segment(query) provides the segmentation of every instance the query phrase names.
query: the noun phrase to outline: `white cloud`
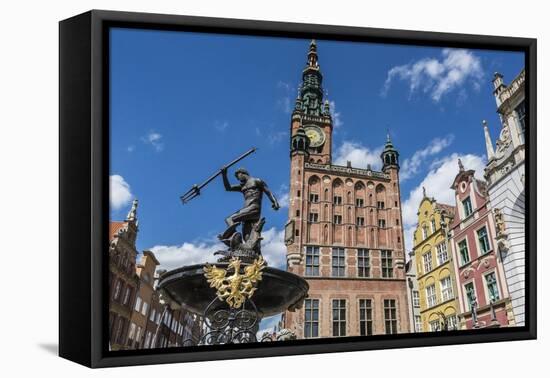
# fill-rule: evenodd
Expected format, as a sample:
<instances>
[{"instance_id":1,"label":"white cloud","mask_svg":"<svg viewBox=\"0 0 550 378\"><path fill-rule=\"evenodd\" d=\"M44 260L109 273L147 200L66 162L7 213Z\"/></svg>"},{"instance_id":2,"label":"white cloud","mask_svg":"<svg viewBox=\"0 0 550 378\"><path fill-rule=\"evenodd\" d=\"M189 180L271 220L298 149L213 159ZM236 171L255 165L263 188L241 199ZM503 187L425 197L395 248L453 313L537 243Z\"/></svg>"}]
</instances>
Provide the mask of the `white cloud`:
<instances>
[{"instance_id":1,"label":"white cloud","mask_svg":"<svg viewBox=\"0 0 550 378\"><path fill-rule=\"evenodd\" d=\"M225 132L226 130L229 126L229 122L227 121L222 121L224 122L218 121L215 122L215 127L217 131L221 132Z\"/></svg>"},{"instance_id":2,"label":"white cloud","mask_svg":"<svg viewBox=\"0 0 550 378\"><path fill-rule=\"evenodd\" d=\"M430 143L424 149L418 150L414 153L411 157L404 160L401 166L400 175L400 179L404 181L414 176L418 171L425 160L430 156L436 155L451 144L454 139L454 135L449 135L443 138L436 138L430 141Z\"/></svg>"},{"instance_id":3,"label":"white cloud","mask_svg":"<svg viewBox=\"0 0 550 378\"><path fill-rule=\"evenodd\" d=\"M119 209L124 206L129 204L133 197L131 191L130 186L121 175L110 175L110 204L111 208L115 210Z\"/></svg>"},{"instance_id":4,"label":"white cloud","mask_svg":"<svg viewBox=\"0 0 550 378\"><path fill-rule=\"evenodd\" d=\"M286 184L282 184L277 193L276 196L277 199L281 208L287 208L289 205L289 196L288 187Z\"/></svg>"},{"instance_id":5,"label":"white cloud","mask_svg":"<svg viewBox=\"0 0 550 378\"><path fill-rule=\"evenodd\" d=\"M133 152L135 150L135 146L133 145L131 145L127 147L127 152Z\"/></svg>"},{"instance_id":6,"label":"white cloud","mask_svg":"<svg viewBox=\"0 0 550 378\"><path fill-rule=\"evenodd\" d=\"M225 245L216 240L211 240L196 242L184 242L183 244L170 246L162 245L155 246L149 249L155 254L160 263L159 269L173 270L182 266L211 262L215 263L220 256L214 256L214 252L228 249ZM262 243L262 254L270 266L284 269L286 262L286 247L284 244L284 231L279 231L274 227L262 233L263 238Z\"/></svg>"},{"instance_id":7,"label":"white cloud","mask_svg":"<svg viewBox=\"0 0 550 378\"><path fill-rule=\"evenodd\" d=\"M451 205L455 205L454 191L450 188L454 179L459 172L458 161L459 157L467 170L472 169L476 171L476 177L482 179L485 162L485 157L471 154L461 155L454 153L433 163L429 172L419 185L410 191L408 197L403 203L402 210L405 238L405 246L407 251L412 250L413 234L417 224L417 214L419 205L423 197L422 187L425 187L429 197L434 197L437 202L443 203Z\"/></svg>"},{"instance_id":8,"label":"white cloud","mask_svg":"<svg viewBox=\"0 0 550 378\"><path fill-rule=\"evenodd\" d=\"M372 149L364 146L360 143L351 141L345 141L342 145L337 148L334 160L336 164L345 166L349 160L353 167L362 168L366 168L370 164L372 169L380 169L382 161L381 160L380 155L383 149L382 146Z\"/></svg>"},{"instance_id":9,"label":"white cloud","mask_svg":"<svg viewBox=\"0 0 550 378\"><path fill-rule=\"evenodd\" d=\"M262 244L262 254L270 266L284 270L286 267L286 247L284 243L284 230L277 230L274 226L268 230L263 232L262 235L263 239Z\"/></svg>"},{"instance_id":10,"label":"white cloud","mask_svg":"<svg viewBox=\"0 0 550 378\"><path fill-rule=\"evenodd\" d=\"M329 101L329 104L332 117L333 123L334 128L340 128L344 123L342 120L341 113L336 111L336 105L334 101Z\"/></svg>"},{"instance_id":11,"label":"white cloud","mask_svg":"<svg viewBox=\"0 0 550 378\"><path fill-rule=\"evenodd\" d=\"M216 262L220 256L214 256L214 251L226 249L225 245L217 241L212 240L207 242L192 243L186 242L180 245L174 246L169 246L161 245L150 248L160 262L160 269L172 270L183 266L209 262Z\"/></svg>"},{"instance_id":12,"label":"white cloud","mask_svg":"<svg viewBox=\"0 0 550 378\"><path fill-rule=\"evenodd\" d=\"M150 145L158 152L162 151L164 147L164 143L162 141L162 136L159 132L151 131L150 133L145 136L141 138L143 142Z\"/></svg>"},{"instance_id":13,"label":"white cloud","mask_svg":"<svg viewBox=\"0 0 550 378\"><path fill-rule=\"evenodd\" d=\"M480 58L474 55L471 51L462 49L443 49L441 59L433 58L425 58L412 63L394 67L389 70L382 91L384 97L389 91L392 82L395 78L409 82L409 90L411 95L418 90L429 95L434 102L439 102L443 96L447 94L469 82L475 90L479 90L481 81L483 77L483 72ZM459 94L462 102L466 94L465 90Z\"/></svg>"}]
</instances>

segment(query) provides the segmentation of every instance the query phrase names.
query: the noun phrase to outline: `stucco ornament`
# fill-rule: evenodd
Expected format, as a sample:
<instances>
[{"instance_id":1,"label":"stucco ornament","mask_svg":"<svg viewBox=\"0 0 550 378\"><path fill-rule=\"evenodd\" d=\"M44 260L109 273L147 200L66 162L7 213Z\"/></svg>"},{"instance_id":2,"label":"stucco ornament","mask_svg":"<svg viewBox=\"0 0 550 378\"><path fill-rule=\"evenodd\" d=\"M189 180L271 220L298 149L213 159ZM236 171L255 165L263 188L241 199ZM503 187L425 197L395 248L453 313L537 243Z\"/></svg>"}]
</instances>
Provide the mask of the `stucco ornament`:
<instances>
[{"instance_id":1,"label":"stucco ornament","mask_svg":"<svg viewBox=\"0 0 550 378\"><path fill-rule=\"evenodd\" d=\"M496 237L497 242L498 246L501 251L507 251L509 248L508 235L506 231L506 227L504 219L504 215L498 207L493 210L495 219Z\"/></svg>"}]
</instances>

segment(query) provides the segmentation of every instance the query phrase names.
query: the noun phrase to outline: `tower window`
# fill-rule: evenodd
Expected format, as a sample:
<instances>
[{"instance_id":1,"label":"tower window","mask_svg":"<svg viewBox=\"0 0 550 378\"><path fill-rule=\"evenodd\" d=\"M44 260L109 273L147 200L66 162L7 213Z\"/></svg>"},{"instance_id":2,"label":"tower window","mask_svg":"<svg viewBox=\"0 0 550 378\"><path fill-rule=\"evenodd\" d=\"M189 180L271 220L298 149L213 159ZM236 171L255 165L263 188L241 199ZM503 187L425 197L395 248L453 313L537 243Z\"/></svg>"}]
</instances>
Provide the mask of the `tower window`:
<instances>
[{"instance_id":1,"label":"tower window","mask_svg":"<svg viewBox=\"0 0 550 378\"><path fill-rule=\"evenodd\" d=\"M318 222L319 216L318 218L318 213L312 212L308 214L310 215L309 216L308 218L309 222Z\"/></svg>"},{"instance_id":2,"label":"tower window","mask_svg":"<svg viewBox=\"0 0 550 378\"><path fill-rule=\"evenodd\" d=\"M380 209L384 209L385 206L384 201L378 201L377 204L377 208Z\"/></svg>"},{"instance_id":3,"label":"tower window","mask_svg":"<svg viewBox=\"0 0 550 378\"><path fill-rule=\"evenodd\" d=\"M358 249L357 251L358 259L357 263L358 271L358 277L370 277L370 257L369 250L365 249Z\"/></svg>"},{"instance_id":4,"label":"tower window","mask_svg":"<svg viewBox=\"0 0 550 378\"><path fill-rule=\"evenodd\" d=\"M363 207L364 205L364 200L361 198L357 198L356 201L356 206L359 207Z\"/></svg>"},{"instance_id":5,"label":"tower window","mask_svg":"<svg viewBox=\"0 0 550 378\"><path fill-rule=\"evenodd\" d=\"M379 219L378 222L378 227L381 228L385 228L386 226L386 224L385 219Z\"/></svg>"},{"instance_id":6,"label":"tower window","mask_svg":"<svg viewBox=\"0 0 550 378\"><path fill-rule=\"evenodd\" d=\"M356 222L357 226L364 226L365 224L365 218L363 217L357 217L357 218Z\"/></svg>"},{"instance_id":7,"label":"tower window","mask_svg":"<svg viewBox=\"0 0 550 378\"><path fill-rule=\"evenodd\" d=\"M319 276L319 247L311 246L306 246L306 261L305 265L306 269L305 274L307 276Z\"/></svg>"},{"instance_id":8,"label":"tower window","mask_svg":"<svg viewBox=\"0 0 550 378\"><path fill-rule=\"evenodd\" d=\"M332 253L332 276L335 277L341 277L345 276L345 252L344 248L333 248Z\"/></svg>"},{"instance_id":9,"label":"tower window","mask_svg":"<svg viewBox=\"0 0 550 378\"><path fill-rule=\"evenodd\" d=\"M382 273L382 277L387 278L392 278L393 276L393 265L392 252L388 250L382 250L381 253L381 261Z\"/></svg>"},{"instance_id":10,"label":"tower window","mask_svg":"<svg viewBox=\"0 0 550 378\"><path fill-rule=\"evenodd\" d=\"M333 201L335 205L342 205L342 197L340 196L334 196Z\"/></svg>"},{"instance_id":11,"label":"tower window","mask_svg":"<svg viewBox=\"0 0 550 378\"><path fill-rule=\"evenodd\" d=\"M300 215L300 210L296 210L296 217L299 217Z\"/></svg>"},{"instance_id":12,"label":"tower window","mask_svg":"<svg viewBox=\"0 0 550 378\"><path fill-rule=\"evenodd\" d=\"M346 299L333 299L332 303L333 327L333 336L346 336Z\"/></svg>"},{"instance_id":13,"label":"tower window","mask_svg":"<svg viewBox=\"0 0 550 378\"><path fill-rule=\"evenodd\" d=\"M359 309L360 331L360 336L373 335L372 318L372 303L371 299L359 299Z\"/></svg>"},{"instance_id":14,"label":"tower window","mask_svg":"<svg viewBox=\"0 0 550 378\"><path fill-rule=\"evenodd\" d=\"M319 299L306 299L305 304L304 335L305 338L318 337L319 335Z\"/></svg>"},{"instance_id":15,"label":"tower window","mask_svg":"<svg viewBox=\"0 0 550 378\"><path fill-rule=\"evenodd\" d=\"M334 224L342 224L342 215L334 215Z\"/></svg>"},{"instance_id":16,"label":"tower window","mask_svg":"<svg viewBox=\"0 0 550 378\"><path fill-rule=\"evenodd\" d=\"M300 197L301 196L301 192L299 189L297 192L297 197Z\"/></svg>"},{"instance_id":17,"label":"tower window","mask_svg":"<svg viewBox=\"0 0 550 378\"><path fill-rule=\"evenodd\" d=\"M385 333L388 334L393 334L397 333L397 314L396 299L384 299L384 311Z\"/></svg>"},{"instance_id":18,"label":"tower window","mask_svg":"<svg viewBox=\"0 0 550 378\"><path fill-rule=\"evenodd\" d=\"M315 193L310 193L309 196L309 201L313 203L315 203L319 202L319 195Z\"/></svg>"}]
</instances>

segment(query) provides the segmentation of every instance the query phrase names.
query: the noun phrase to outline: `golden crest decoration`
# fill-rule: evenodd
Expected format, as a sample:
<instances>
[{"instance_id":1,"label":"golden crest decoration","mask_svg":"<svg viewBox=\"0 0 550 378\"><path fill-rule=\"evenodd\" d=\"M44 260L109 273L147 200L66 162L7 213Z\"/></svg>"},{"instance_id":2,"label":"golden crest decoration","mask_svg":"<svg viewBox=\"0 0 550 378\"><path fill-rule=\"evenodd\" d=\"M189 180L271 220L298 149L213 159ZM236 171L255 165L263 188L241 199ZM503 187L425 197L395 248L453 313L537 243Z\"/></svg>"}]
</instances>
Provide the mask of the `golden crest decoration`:
<instances>
[{"instance_id":1,"label":"golden crest decoration","mask_svg":"<svg viewBox=\"0 0 550 378\"><path fill-rule=\"evenodd\" d=\"M234 257L230 260L226 269L216 267L207 263L204 268L204 275L211 287L217 289L217 297L222 301L226 301L231 308L240 308L246 299L251 298L257 288L257 284L262 278L262 270L267 266L262 256L259 256L252 264L245 266L243 274L240 273L242 261L238 258ZM228 275L232 270L233 274Z\"/></svg>"}]
</instances>

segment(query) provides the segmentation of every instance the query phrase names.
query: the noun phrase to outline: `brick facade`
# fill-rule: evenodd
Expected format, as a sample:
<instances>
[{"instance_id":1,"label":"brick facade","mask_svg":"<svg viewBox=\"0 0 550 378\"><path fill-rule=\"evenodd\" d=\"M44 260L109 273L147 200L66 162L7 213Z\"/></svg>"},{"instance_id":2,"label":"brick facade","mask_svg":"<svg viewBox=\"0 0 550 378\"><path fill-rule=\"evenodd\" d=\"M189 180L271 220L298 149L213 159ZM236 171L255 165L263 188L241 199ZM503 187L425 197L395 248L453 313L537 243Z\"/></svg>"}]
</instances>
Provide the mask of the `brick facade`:
<instances>
[{"instance_id":1,"label":"brick facade","mask_svg":"<svg viewBox=\"0 0 550 378\"><path fill-rule=\"evenodd\" d=\"M403 234L401 214L398 155L389 138L381 158L384 164L382 171L352 167L350 162L346 167L332 164L332 121L327 100L323 105L322 77L317 60L316 43L312 42L308 56L308 63L303 72L303 83L291 120L291 151L289 213L285 236L288 270L305 278L310 286L308 300L317 299L318 309L307 315L318 319L318 332L309 336L304 331L305 311L312 302L308 302L300 311L284 313L284 326L291 329L300 337L322 337L359 335L361 327L365 329L365 322L369 322L373 334L409 332L409 322ZM359 321L362 314L364 321Z\"/></svg>"}]
</instances>

